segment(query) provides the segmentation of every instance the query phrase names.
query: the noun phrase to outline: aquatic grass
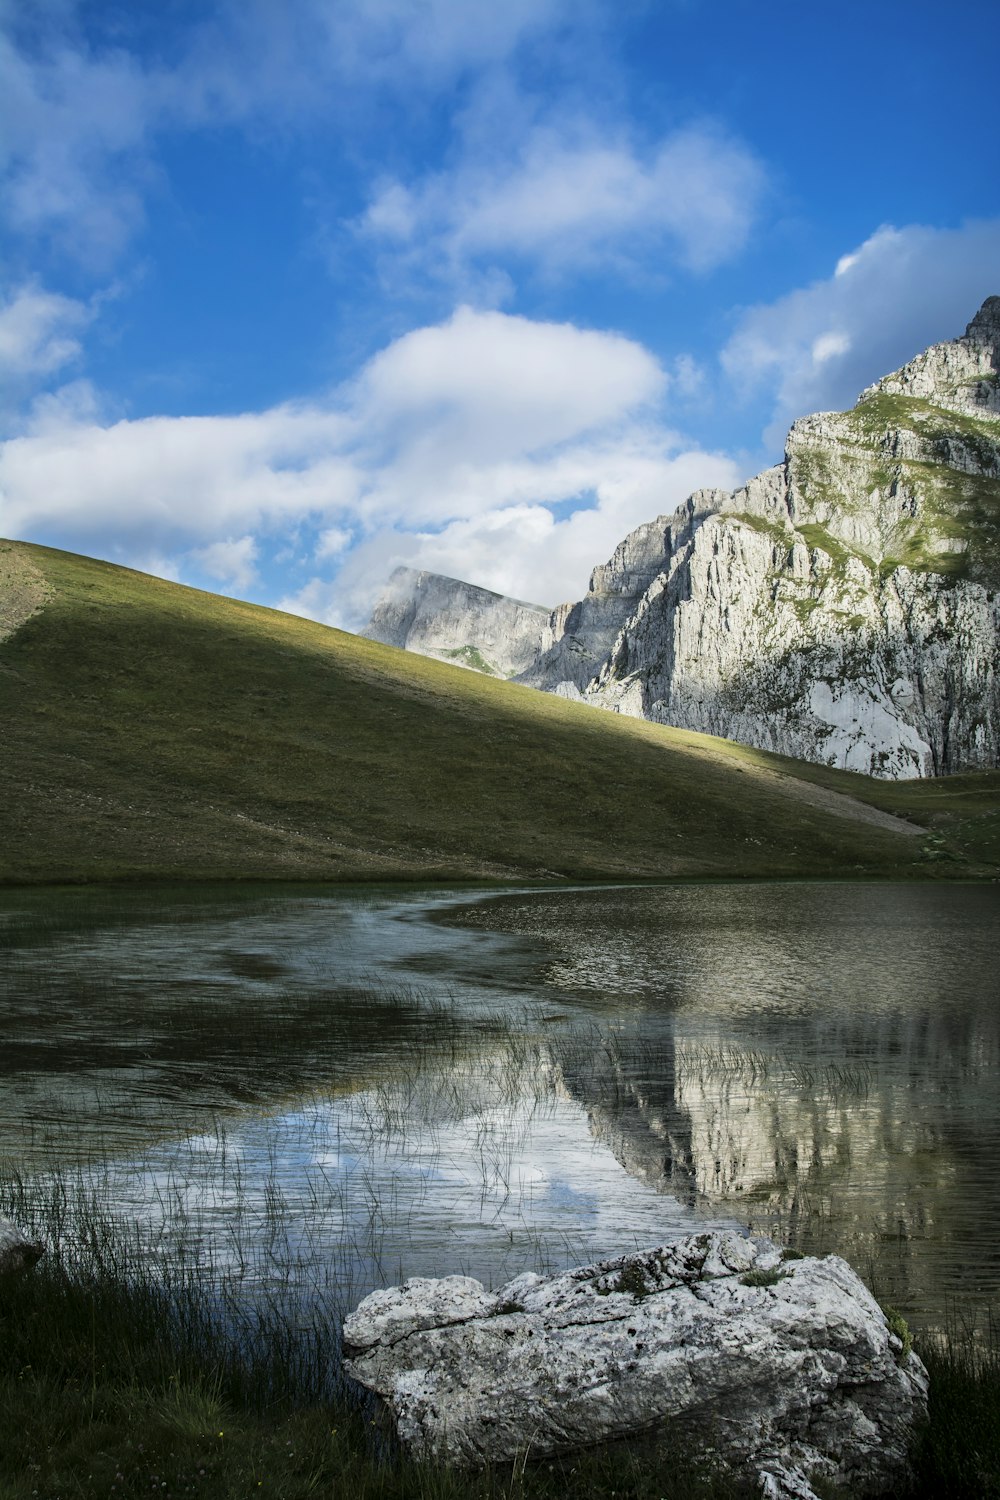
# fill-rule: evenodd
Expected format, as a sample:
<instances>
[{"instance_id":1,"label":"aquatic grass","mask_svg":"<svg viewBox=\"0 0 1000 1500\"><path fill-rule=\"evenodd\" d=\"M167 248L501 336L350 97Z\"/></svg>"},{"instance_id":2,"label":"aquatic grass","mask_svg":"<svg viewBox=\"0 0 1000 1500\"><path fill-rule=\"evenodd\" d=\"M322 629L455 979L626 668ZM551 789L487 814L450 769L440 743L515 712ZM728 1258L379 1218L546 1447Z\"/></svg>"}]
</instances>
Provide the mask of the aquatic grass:
<instances>
[{"instance_id":1,"label":"aquatic grass","mask_svg":"<svg viewBox=\"0 0 1000 1500\"><path fill-rule=\"evenodd\" d=\"M450 1036L443 1060L434 1046L414 1047L373 1085L344 1095L306 1094L290 1108L221 1114L205 1129L181 1140L154 1140L142 1152L122 1157L95 1137L89 1157L51 1171L28 1173L9 1162L0 1189L0 1210L49 1245L53 1260L70 1268L83 1260L99 1269L111 1244L116 1266L155 1268L166 1284L176 1275L196 1271L205 1286L286 1297L290 1306L329 1305L336 1317L373 1286L402 1274L401 1248L415 1236L422 1255L465 1256L467 1236L499 1277L531 1265L543 1271L587 1252L586 1236L539 1218L517 1165L532 1134L566 1108L545 1042L492 1020L473 1036ZM582 1106L570 1107L578 1132L587 1132ZM456 1207L461 1228L452 1233L448 1207Z\"/></svg>"},{"instance_id":2,"label":"aquatic grass","mask_svg":"<svg viewBox=\"0 0 1000 1500\"><path fill-rule=\"evenodd\" d=\"M337 1327L317 1316L303 1324L277 1302L258 1307L252 1318L238 1300L222 1307L191 1268L165 1282L134 1262L129 1244L104 1241L99 1262L44 1260L32 1275L5 1283L0 1308L0 1401L5 1414L4 1440L0 1445L0 1494L20 1500L90 1497L195 1494L210 1500L264 1493L291 1499L349 1491L360 1500L546 1500L569 1495L586 1500L684 1500L697 1495L719 1500L741 1492L730 1476L692 1461L676 1432L546 1461L531 1461L527 1452L515 1464L473 1475L410 1462L401 1455L370 1402L342 1380ZM948 1346L917 1344L931 1371L931 1420L918 1441L915 1483L902 1497L940 1495L958 1500L996 1494L1000 1485L1000 1362L995 1328L955 1330ZM78 1226L81 1245L96 1246L108 1229L105 1223Z\"/></svg>"},{"instance_id":3,"label":"aquatic grass","mask_svg":"<svg viewBox=\"0 0 1000 1500\"><path fill-rule=\"evenodd\" d=\"M730 1491L706 1488L700 1470L675 1462L672 1487L663 1489L661 1458L626 1448L537 1464L528 1460L481 1475L463 1475L432 1465L414 1465L401 1455L368 1398L345 1382L340 1369L339 1326L313 1309L307 1320L275 1298L247 1303L232 1284L223 1297L205 1283L202 1268L175 1264L168 1279L152 1260L137 1264L129 1237L103 1219L76 1223L74 1257L58 1249L34 1274L5 1284L0 1302L0 1397L8 1426L0 1450L0 1495L21 1497L180 1495L243 1497L260 1491L284 1497L337 1494L346 1487L359 1497L480 1497L484 1500L519 1497L633 1495L638 1500ZM18 1202L30 1207L30 1189L18 1183ZM68 1188L58 1202L72 1201Z\"/></svg>"}]
</instances>

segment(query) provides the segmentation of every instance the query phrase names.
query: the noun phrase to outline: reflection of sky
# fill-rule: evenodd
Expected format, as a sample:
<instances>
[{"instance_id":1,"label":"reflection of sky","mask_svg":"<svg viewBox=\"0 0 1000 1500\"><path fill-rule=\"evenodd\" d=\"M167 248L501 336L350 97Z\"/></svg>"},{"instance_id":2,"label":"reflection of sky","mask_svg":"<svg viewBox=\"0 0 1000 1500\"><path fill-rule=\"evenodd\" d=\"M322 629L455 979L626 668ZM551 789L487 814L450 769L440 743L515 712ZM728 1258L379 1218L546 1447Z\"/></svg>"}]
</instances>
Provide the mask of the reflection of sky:
<instances>
[{"instance_id":1,"label":"reflection of sky","mask_svg":"<svg viewBox=\"0 0 1000 1500\"><path fill-rule=\"evenodd\" d=\"M81 1174L80 1183L136 1234L145 1252L197 1262L221 1280L234 1277L270 1288L296 1283L297 1292L350 1305L373 1287L411 1275L471 1274L495 1286L526 1269L559 1268L669 1239L690 1230L697 1221L674 1200L628 1177L608 1148L593 1139L584 1107L556 1090L547 1066L520 1066L513 1091L509 1059L500 1050L456 1074L442 1071L338 1100L319 1100L285 1113L250 1115L222 1130L150 1150L139 1162L106 1164Z\"/></svg>"},{"instance_id":2,"label":"reflection of sky","mask_svg":"<svg viewBox=\"0 0 1000 1500\"><path fill-rule=\"evenodd\" d=\"M995 1162L1000 1148L1000 1009L994 955L1000 892L995 888L819 885L636 887L496 895L386 892L253 895L179 909L161 894L135 900L128 919L70 929L54 941L7 951L2 1132L30 1129L48 1161L64 1142L99 1142L119 1162L156 1132L173 1137L134 1165L99 1168L102 1200L139 1225L146 1245L162 1244L275 1285L291 1273L343 1300L380 1280L466 1269L495 1284L530 1265L567 1264L683 1232L689 1221L668 1191L692 1201L697 1186L716 1212L844 1250L862 1267L875 1254L908 1312L974 1283L995 1296L1000 1218ZM543 1036L573 1096L545 1073ZM210 1015L216 1021L210 1067L197 1025ZM233 1099L271 1099L268 1112L233 1111ZM18 1041L39 1054L33 1066L9 1063ZM136 1053L116 1071L107 1062L128 1041ZM226 1128L205 1127L218 1106L230 1109ZM22 892L0 896L0 904L34 900Z\"/></svg>"}]
</instances>

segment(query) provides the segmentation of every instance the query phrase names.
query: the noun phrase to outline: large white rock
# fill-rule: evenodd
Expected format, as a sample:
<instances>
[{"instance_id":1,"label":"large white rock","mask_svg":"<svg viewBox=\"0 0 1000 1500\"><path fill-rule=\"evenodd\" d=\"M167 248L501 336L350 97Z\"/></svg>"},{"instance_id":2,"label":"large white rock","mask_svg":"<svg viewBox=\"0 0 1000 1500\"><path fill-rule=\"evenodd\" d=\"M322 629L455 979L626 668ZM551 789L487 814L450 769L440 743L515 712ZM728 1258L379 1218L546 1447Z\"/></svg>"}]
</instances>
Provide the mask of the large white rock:
<instances>
[{"instance_id":1,"label":"large white rock","mask_svg":"<svg viewBox=\"0 0 1000 1500\"><path fill-rule=\"evenodd\" d=\"M417 1278L367 1297L343 1325L347 1373L385 1400L403 1446L415 1457L469 1466L556 1454L624 1437L677 1430L697 1448L712 1450L774 1497L814 1496L812 1481L819 1476L860 1494L881 1494L905 1473L914 1427L926 1414L927 1376L923 1365L891 1332L883 1312L851 1268L837 1256L788 1260L772 1242L731 1233L707 1233L546 1278L528 1272L492 1295L470 1277Z\"/></svg>"},{"instance_id":2,"label":"large white rock","mask_svg":"<svg viewBox=\"0 0 1000 1500\"><path fill-rule=\"evenodd\" d=\"M0 1217L0 1275L18 1273L31 1269L44 1253L44 1245L29 1240L12 1221Z\"/></svg>"}]
</instances>

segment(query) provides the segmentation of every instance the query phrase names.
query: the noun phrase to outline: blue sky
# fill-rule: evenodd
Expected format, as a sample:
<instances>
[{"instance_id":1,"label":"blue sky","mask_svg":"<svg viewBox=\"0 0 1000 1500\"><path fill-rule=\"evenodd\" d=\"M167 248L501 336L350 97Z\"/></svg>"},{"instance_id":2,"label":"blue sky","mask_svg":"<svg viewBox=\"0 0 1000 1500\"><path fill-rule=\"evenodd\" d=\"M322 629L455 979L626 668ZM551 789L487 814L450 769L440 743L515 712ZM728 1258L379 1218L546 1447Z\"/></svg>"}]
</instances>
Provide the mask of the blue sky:
<instances>
[{"instance_id":1,"label":"blue sky","mask_svg":"<svg viewBox=\"0 0 1000 1500\"><path fill-rule=\"evenodd\" d=\"M356 628L395 563L429 567L545 604L575 597L624 533L708 484L728 488L780 457L785 429L797 414L851 405L859 390L930 343L959 334L987 294L1000 293L1000 195L993 60L1000 54L1000 9L993 0L844 0L835 7L750 0L161 0L0 0L0 246L0 530Z\"/></svg>"}]
</instances>

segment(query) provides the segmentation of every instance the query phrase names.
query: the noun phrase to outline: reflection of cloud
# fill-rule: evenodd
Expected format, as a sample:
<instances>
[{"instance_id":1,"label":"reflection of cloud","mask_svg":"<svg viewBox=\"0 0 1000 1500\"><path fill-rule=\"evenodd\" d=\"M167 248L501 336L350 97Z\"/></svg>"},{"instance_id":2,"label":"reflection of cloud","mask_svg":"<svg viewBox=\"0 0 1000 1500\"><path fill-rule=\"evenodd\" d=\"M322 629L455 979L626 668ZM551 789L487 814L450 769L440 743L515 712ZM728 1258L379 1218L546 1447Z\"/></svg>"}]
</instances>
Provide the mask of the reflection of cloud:
<instances>
[{"instance_id":1,"label":"reflection of cloud","mask_svg":"<svg viewBox=\"0 0 1000 1500\"><path fill-rule=\"evenodd\" d=\"M424 1065L382 1087L276 1114L253 1114L228 1128L153 1148L135 1160L82 1168L83 1203L99 1202L152 1266L180 1255L210 1280L234 1280L247 1291L272 1285L307 1299L327 1287L350 1304L387 1279L412 1275L437 1275L460 1269L495 1286L526 1269L560 1269L674 1237L692 1227L691 1215L626 1176L609 1150L593 1141L583 1106L555 1093L548 1061L533 1063L501 1046L453 1066Z\"/></svg>"}]
</instances>

